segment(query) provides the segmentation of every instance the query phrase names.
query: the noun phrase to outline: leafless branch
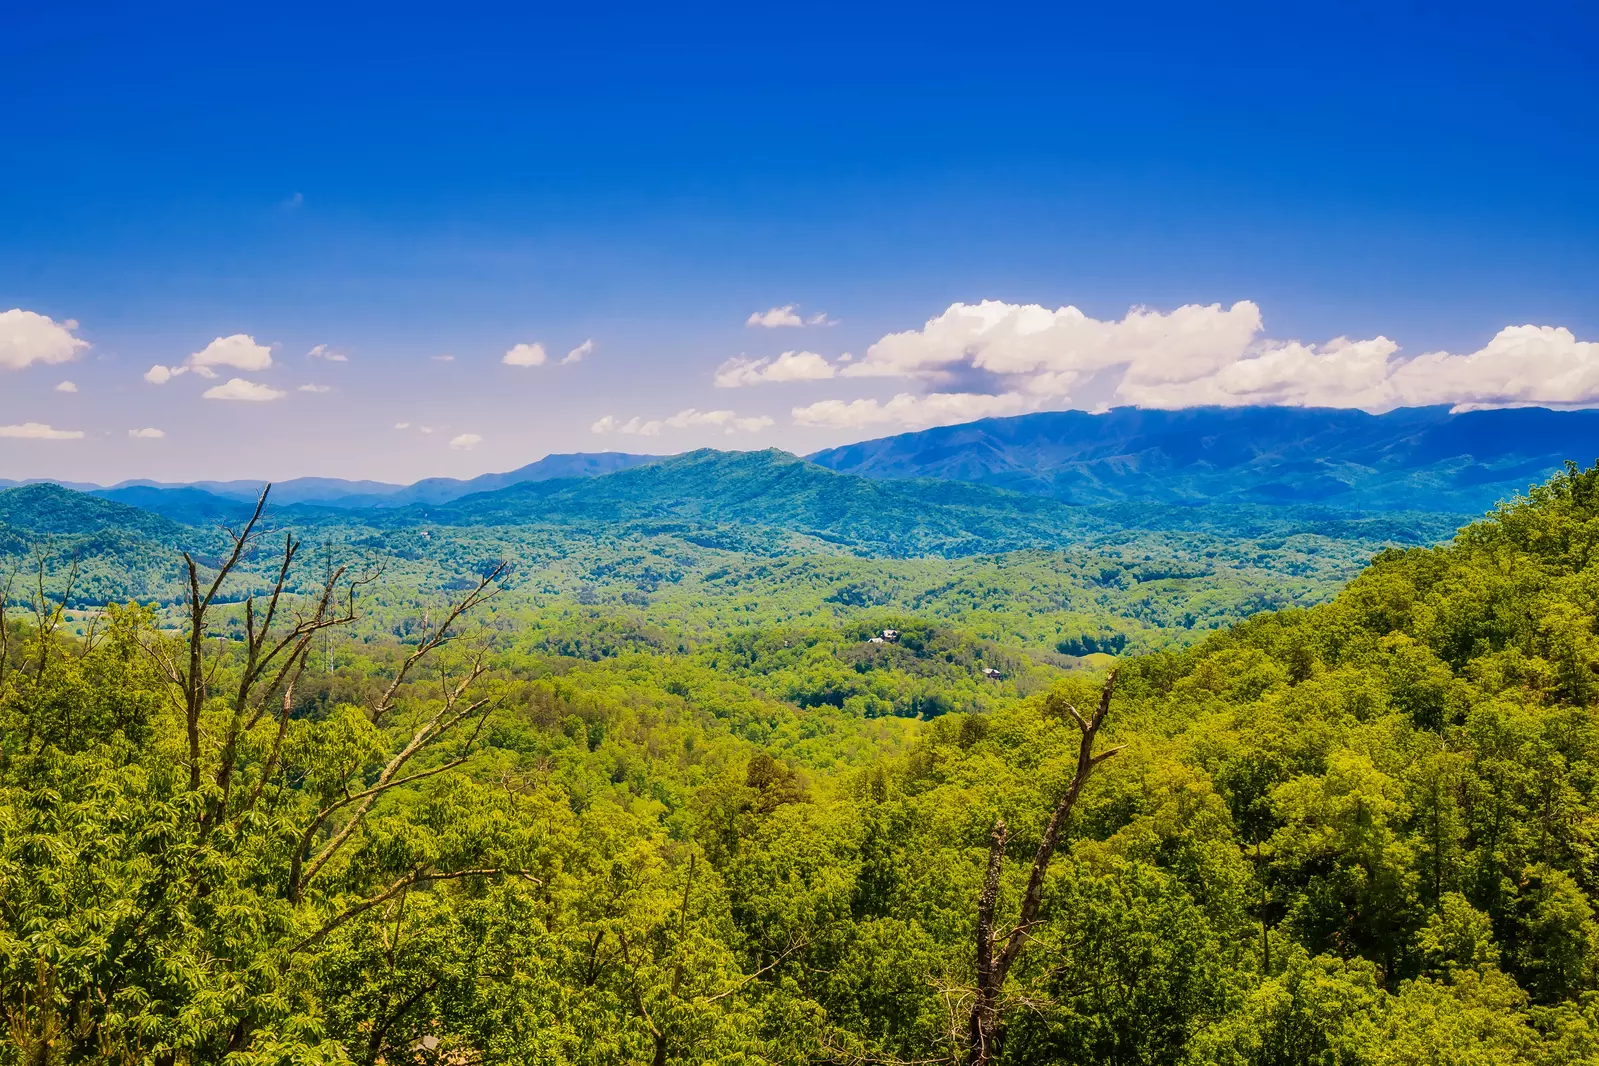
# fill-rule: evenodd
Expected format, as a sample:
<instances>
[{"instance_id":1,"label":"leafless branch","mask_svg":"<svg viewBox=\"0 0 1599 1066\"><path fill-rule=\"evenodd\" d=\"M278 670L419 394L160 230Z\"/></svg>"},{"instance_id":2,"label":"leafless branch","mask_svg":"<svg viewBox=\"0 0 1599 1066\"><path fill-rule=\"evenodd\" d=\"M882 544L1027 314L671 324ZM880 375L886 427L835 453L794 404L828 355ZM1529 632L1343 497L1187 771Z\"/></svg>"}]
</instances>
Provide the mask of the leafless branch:
<instances>
[{"instance_id":1,"label":"leafless branch","mask_svg":"<svg viewBox=\"0 0 1599 1066\"><path fill-rule=\"evenodd\" d=\"M1017 922L1003 939L1003 945L995 955L1001 939L992 927L1007 833L1002 819L996 822L990 848L989 863L978 905L977 980L976 996L969 1017L966 1061L977 1066L986 1066L998 1056L1004 1030L999 1016L1000 996L1009 971L1029 939L1028 931L1038 922L1047 871L1061 835L1082 789L1097 765L1124 749L1119 747L1094 755L1094 743L1110 707L1116 676L1114 669L1105 678L1097 708L1088 720L1069 702L1065 707L1079 726L1080 738L1077 766L1073 778L1056 804L1036 850Z\"/></svg>"},{"instance_id":2,"label":"leafless branch","mask_svg":"<svg viewBox=\"0 0 1599 1066\"><path fill-rule=\"evenodd\" d=\"M424 867L402 876L377 895L363 900L348 908L326 923L314 933L298 942L290 949L291 953L297 953L316 943L350 920L386 902L416 885L476 876L518 876L537 884L542 883L526 870L493 867L444 872L431 871Z\"/></svg>"}]
</instances>

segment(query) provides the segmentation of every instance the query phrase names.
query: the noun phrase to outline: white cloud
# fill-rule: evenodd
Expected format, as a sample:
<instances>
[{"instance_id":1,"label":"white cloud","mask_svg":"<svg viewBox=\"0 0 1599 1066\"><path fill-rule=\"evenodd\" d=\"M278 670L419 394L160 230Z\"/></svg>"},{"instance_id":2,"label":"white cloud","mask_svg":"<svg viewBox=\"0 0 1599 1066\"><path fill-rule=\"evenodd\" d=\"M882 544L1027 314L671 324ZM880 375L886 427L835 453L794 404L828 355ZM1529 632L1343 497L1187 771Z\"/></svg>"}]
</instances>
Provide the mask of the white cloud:
<instances>
[{"instance_id":1,"label":"white cloud","mask_svg":"<svg viewBox=\"0 0 1599 1066\"><path fill-rule=\"evenodd\" d=\"M805 324L809 326L831 326L837 324L837 320L831 319L827 316L826 312L816 312L806 317Z\"/></svg>"},{"instance_id":2,"label":"white cloud","mask_svg":"<svg viewBox=\"0 0 1599 1066\"><path fill-rule=\"evenodd\" d=\"M823 380L835 377L836 370L821 354L805 351L786 351L774 359L767 358L753 359L741 356L729 359L718 368L713 381L717 388L729 388L760 384Z\"/></svg>"},{"instance_id":3,"label":"white cloud","mask_svg":"<svg viewBox=\"0 0 1599 1066\"><path fill-rule=\"evenodd\" d=\"M1532 405L1562 407L1599 405L1599 343L1580 341L1566 328L1525 325L1502 328L1483 348L1465 355L1431 351L1409 359L1398 358L1399 345L1383 336L1357 342L1341 337L1320 346L1298 342L1265 344L1213 374L1185 383L1137 382L1118 393L1127 402L1156 407L1178 407L1204 403L1342 407L1381 412L1398 407L1440 405L1475 408Z\"/></svg>"},{"instance_id":4,"label":"white cloud","mask_svg":"<svg viewBox=\"0 0 1599 1066\"><path fill-rule=\"evenodd\" d=\"M800 327L804 325L804 321L797 312L796 305L789 304L750 314L746 321L746 327L778 328L783 327Z\"/></svg>"},{"instance_id":5,"label":"white cloud","mask_svg":"<svg viewBox=\"0 0 1599 1066\"><path fill-rule=\"evenodd\" d=\"M731 410L700 411L689 407L668 418L644 421L636 416L623 423L608 414L590 425L593 433L618 433L643 436L657 436L665 429L680 429L705 426L721 428L727 434L758 431L775 424L768 416L739 416Z\"/></svg>"},{"instance_id":6,"label":"white cloud","mask_svg":"<svg viewBox=\"0 0 1599 1066\"><path fill-rule=\"evenodd\" d=\"M348 362L348 357L344 353L333 350L327 344L317 344L307 352L307 358L322 359L332 362Z\"/></svg>"},{"instance_id":7,"label":"white cloud","mask_svg":"<svg viewBox=\"0 0 1599 1066\"><path fill-rule=\"evenodd\" d=\"M567 365L580 362L593 352L595 348L595 343L591 337L567 353L560 362L560 365Z\"/></svg>"},{"instance_id":8,"label":"white cloud","mask_svg":"<svg viewBox=\"0 0 1599 1066\"><path fill-rule=\"evenodd\" d=\"M1439 404L1482 406L1533 404L1556 406L1599 405L1599 342L1580 341L1568 329L1531 325L1506 327L1480 350L1462 355L1436 351L1405 359L1397 342L1381 336L1364 339L1336 338L1323 344L1265 339L1261 309L1253 302L1183 306L1167 313L1136 307L1120 320L1095 320L1075 308L988 302L953 305L921 328L883 336L862 358L838 369L843 377L909 379L937 392L910 400L826 402L795 411L813 425L887 424L892 409L907 417L900 425L926 424L935 411L954 409L936 396L987 394L985 407L1066 405L1091 410L1115 404L1170 408L1204 404L1322 406L1384 411L1397 407Z\"/></svg>"},{"instance_id":9,"label":"white cloud","mask_svg":"<svg viewBox=\"0 0 1599 1066\"><path fill-rule=\"evenodd\" d=\"M69 380L65 380L54 386L54 391L65 393L77 393L79 390L75 383Z\"/></svg>"},{"instance_id":10,"label":"white cloud","mask_svg":"<svg viewBox=\"0 0 1599 1066\"><path fill-rule=\"evenodd\" d=\"M158 364L153 366L142 376L146 382L157 385L162 385L166 383L172 378L186 372L186 368L182 367L174 368Z\"/></svg>"},{"instance_id":11,"label":"white cloud","mask_svg":"<svg viewBox=\"0 0 1599 1066\"><path fill-rule=\"evenodd\" d=\"M547 353L541 343L519 343L507 351L502 358L502 363L513 366L526 367L542 366L547 360Z\"/></svg>"},{"instance_id":12,"label":"white cloud","mask_svg":"<svg viewBox=\"0 0 1599 1066\"><path fill-rule=\"evenodd\" d=\"M410 422L398 422L393 426L397 430L404 430L410 428Z\"/></svg>"},{"instance_id":13,"label":"white cloud","mask_svg":"<svg viewBox=\"0 0 1599 1066\"><path fill-rule=\"evenodd\" d=\"M330 386L312 383L308 383L298 386L296 391L307 393L321 394L332 391Z\"/></svg>"},{"instance_id":14,"label":"white cloud","mask_svg":"<svg viewBox=\"0 0 1599 1066\"><path fill-rule=\"evenodd\" d=\"M33 422L28 422L18 425L8 425L0 426L0 437L54 440L83 439L85 435L81 430L58 430L49 425Z\"/></svg>"},{"instance_id":15,"label":"white cloud","mask_svg":"<svg viewBox=\"0 0 1599 1066\"><path fill-rule=\"evenodd\" d=\"M456 360L454 354L445 353L430 357L433 361L444 362L452 362Z\"/></svg>"},{"instance_id":16,"label":"white cloud","mask_svg":"<svg viewBox=\"0 0 1599 1066\"><path fill-rule=\"evenodd\" d=\"M70 319L59 323L47 316L17 308L0 312L0 369L21 369L37 363L50 364L72 361L90 344L72 335L78 324Z\"/></svg>"},{"instance_id":17,"label":"white cloud","mask_svg":"<svg viewBox=\"0 0 1599 1066\"><path fill-rule=\"evenodd\" d=\"M923 395L901 393L884 402L869 398L851 401L829 400L791 409L795 424L806 427L857 429L886 425L908 428L925 428L1026 412L1039 406L1037 400L1017 394L988 395L964 393L938 393Z\"/></svg>"},{"instance_id":18,"label":"white cloud","mask_svg":"<svg viewBox=\"0 0 1599 1066\"><path fill-rule=\"evenodd\" d=\"M1152 375L1163 380L1192 379L1214 371L1241 356L1262 326L1259 307L1244 300L1230 307L1187 305L1167 314L1136 307L1119 321L1099 321L1070 306L1052 311L1038 305L1013 305L994 300L972 305L957 303L919 329L889 335L872 345L864 357L844 371L847 376L916 378L936 383L969 369L1000 375L1052 375L1053 387L1065 388L1084 376L1119 367L1136 376Z\"/></svg>"},{"instance_id":19,"label":"white cloud","mask_svg":"<svg viewBox=\"0 0 1599 1066\"><path fill-rule=\"evenodd\" d=\"M419 432L423 434L431 434L435 431L432 427L424 425L419 427Z\"/></svg>"},{"instance_id":20,"label":"white cloud","mask_svg":"<svg viewBox=\"0 0 1599 1066\"><path fill-rule=\"evenodd\" d=\"M135 439L161 439L166 436L163 430L156 428L145 427L147 428L131 429L127 432L129 437Z\"/></svg>"},{"instance_id":21,"label":"white cloud","mask_svg":"<svg viewBox=\"0 0 1599 1066\"><path fill-rule=\"evenodd\" d=\"M214 386L202 393L203 398L214 400L263 402L275 400L285 396L286 392L240 378L233 378L222 385Z\"/></svg>"},{"instance_id":22,"label":"white cloud","mask_svg":"<svg viewBox=\"0 0 1599 1066\"><path fill-rule=\"evenodd\" d=\"M235 334L227 337L218 337L201 350L190 355L187 361L187 366L202 377L211 378L216 376L214 367L227 367L248 371L260 371L272 367L271 349L267 346L257 344L252 336L241 334Z\"/></svg>"},{"instance_id":23,"label":"white cloud","mask_svg":"<svg viewBox=\"0 0 1599 1066\"><path fill-rule=\"evenodd\" d=\"M1465 356L1439 352L1423 354L1397 368L1390 379L1396 394L1407 404L1442 403L1477 406L1500 406L1522 404L1587 405L1599 403L1599 342L1579 341L1569 329L1529 325L1502 328L1484 348Z\"/></svg>"},{"instance_id":24,"label":"white cloud","mask_svg":"<svg viewBox=\"0 0 1599 1066\"><path fill-rule=\"evenodd\" d=\"M484 440L481 435L473 433L465 433L452 438L449 443L449 447L460 450L472 450Z\"/></svg>"}]
</instances>

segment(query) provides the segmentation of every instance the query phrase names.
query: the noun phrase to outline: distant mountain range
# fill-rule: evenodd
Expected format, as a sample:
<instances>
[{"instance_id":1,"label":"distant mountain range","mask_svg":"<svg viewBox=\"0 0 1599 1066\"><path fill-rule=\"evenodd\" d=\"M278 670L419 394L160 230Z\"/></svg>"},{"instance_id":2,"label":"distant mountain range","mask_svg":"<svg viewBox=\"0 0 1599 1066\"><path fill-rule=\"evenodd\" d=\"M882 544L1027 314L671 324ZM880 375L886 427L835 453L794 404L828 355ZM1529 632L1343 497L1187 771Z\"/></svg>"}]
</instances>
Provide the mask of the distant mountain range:
<instances>
[{"instance_id":1,"label":"distant mountain range","mask_svg":"<svg viewBox=\"0 0 1599 1066\"><path fill-rule=\"evenodd\" d=\"M1401 409L1381 415L1337 409L1203 407L1171 411L1118 408L1099 415L1072 411L992 419L888 437L815 453L807 458L830 469L875 478L936 478L978 483L1080 504L1116 501L1307 503L1359 508L1479 512L1543 479L1569 459L1588 466L1599 457L1599 411L1555 411L1537 408L1488 410L1456 414L1443 407Z\"/></svg>"},{"instance_id":2,"label":"distant mountain range","mask_svg":"<svg viewBox=\"0 0 1599 1066\"><path fill-rule=\"evenodd\" d=\"M954 556L1083 545L1110 536L1119 544L1143 531L1214 534L1230 538L1314 534L1373 543L1422 543L1448 538L1459 515L1369 513L1327 508L1251 504L1178 506L1137 502L1082 506L977 484L935 479L873 479L831 470L781 451L727 452L705 449L602 475L523 482L442 503L351 509L306 502L272 507L269 527L292 527L313 540L327 535L381 548L397 533L414 542L415 535L454 528L441 545L515 527L514 543L628 542L632 538L668 533L703 547L771 554L819 550L878 557ZM182 547L208 558L222 545L218 525L239 526L252 502L188 487L162 489L138 485L110 491L143 501L146 506L39 482L0 492L0 555L20 556L42 545L61 558L98 557L104 569L137 572Z\"/></svg>"},{"instance_id":3,"label":"distant mountain range","mask_svg":"<svg viewBox=\"0 0 1599 1066\"><path fill-rule=\"evenodd\" d=\"M417 503L442 503L475 493L500 489L514 484L560 478L596 476L659 460L659 456L607 452L554 454L512 471L482 475L472 479L430 478L408 485L372 481L311 477L274 482L272 498L280 505L307 503L349 509L405 507ZM89 483L53 482L61 486L140 507L156 509L186 506L202 510L210 506L201 496L230 501L254 501L267 483L259 480L207 481L188 483L166 483L137 479L105 487ZM0 479L0 490L45 479L23 482ZM232 514L237 510L230 502L225 513Z\"/></svg>"},{"instance_id":4,"label":"distant mountain range","mask_svg":"<svg viewBox=\"0 0 1599 1066\"><path fill-rule=\"evenodd\" d=\"M1335 409L1202 407L1173 411L1122 408L1099 414L1069 411L986 420L867 441L812 454L809 466L878 481L917 479L971 483L1077 505L1130 502L1308 504L1369 510L1477 513L1543 479L1569 459L1586 465L1599 457L1599 411L1506 409L1453 414L1443 407L1403 409L1380 415ZM608 452L552 455L516 470L468 479L430 478L408 485L326 478L299 478L274 484L274 503L346 511L402 510L455 504L462 519L524 508L630 511L638 502L610 494L658 477L684 495L675 510L692 509L706 477L719 478L702 454L686 467L654 456ZM241 503L254 501L263 481L200 482L184 485L131 480L108 488L66 482L64 486L193 525L237 517ZM761 491L781 493L821 530L834 501L802 498L801 491L841 492L858 504L871 489L829 481L825 487L785 466L781 477L760 479ZM571 482L656 466L664 470L581 490ZM465 502L505 490L517 491L494 502Z\"/></svg>"}]
</instances>

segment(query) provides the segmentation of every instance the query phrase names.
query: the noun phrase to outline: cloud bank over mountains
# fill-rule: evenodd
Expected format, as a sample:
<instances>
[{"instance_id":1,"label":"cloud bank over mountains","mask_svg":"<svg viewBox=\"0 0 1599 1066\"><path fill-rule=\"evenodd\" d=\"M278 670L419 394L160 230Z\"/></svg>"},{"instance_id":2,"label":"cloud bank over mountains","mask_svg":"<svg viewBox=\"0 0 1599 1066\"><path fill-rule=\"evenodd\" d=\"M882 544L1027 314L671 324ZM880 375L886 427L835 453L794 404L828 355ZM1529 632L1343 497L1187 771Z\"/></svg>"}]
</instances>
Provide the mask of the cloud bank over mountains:
<instances>
[{"instance_id":1,"label":"cloud bank over mountains","mask_svg":"<svg viewBox=\"0 0 1599 1066\"><path fill-rule=\"evenodd\" d=\"M1396 342L1383 336L1357 340L1341 336L1321 344L1267 338L1260 308L1252 302L1182 306L1168 313L1135 307L1119 320L1096 320L1071 305L1056 309L988 300L976 304L956 303L918 329L889 334L872 345L860 360L827 367L815 377L892 380L911 386L885 402L872 397L823 400L791 410L797 425L848 428L895 424L913 428L1048 408L1154 407L1273 405L1357 408L1378 413L1399 407L1447 404L1462 407L1533 405L1566 407L1599 405L1599 343L1579 340L1565 328L1529 325L1505 327L1481 349L1470 353L1426 352L1406 358ZM767 381L774 364L725 364L716 381L734 373Z\"/></svg>"},{"instance_id":2,"label":"cloud bank over mountains","mask_svg":"<svg viewBox=\"0 0 1599 1066\"><path fill-rule=\"evenodd\" d=\"M704 380L703 371L681 378L688 387L656 410L618 415L592 410L565 430L650 438L736 435L745 438L799 432L784 446L810 448L816 433L889 433L1043 410L1099 410L1120 406L1171 409L1203 405L1358 408L1377 414L1399 407L1441 405L1464 409L1514 406L1599 407L1599 342L1580 339L1568 328L1533 324L1505 326L1473 352L1408 351L1384 335L1315 342L1271 337L1261 307L1249 300L1162 310L1135 306L1120 318L1097 319L1076 308L985 300L953 303L919 327L881 335L858 356L823 345L824 331L807 333L807 347L726 357ZM316 394L353 395L350 385L266 383L281 367L271 344L239 332L216 337L178 362L152 365L142 378L157 387L192 374L199 399L250 407ZM73 362L92 350L74 321L16 308L0 313L0 373ZM587 363L601 343L591 336L556 359L542 341L515 343L497 361L520 370ZM36 408L2 411L4 438L83 440L83 431L54 429L41 400ZM835 325L825 314L787 304L754 313L743 323L762 337L788 329ZM736 411L696 396L693 389L745 389L757 408ZM350 361L343 351L318 343L305 356L329 374ZM606 406L635 399L623 377L601 380L597 395ZM96 383L89 366L51 391L66 397ZM474 433L437 438L459 452L489 439ZM116 367L98 348L89 364ZM378 421L389 426L395 416L406 413L390 409ZM489 359L463 361L461 373Z\"/></svg>"}]
</instances>

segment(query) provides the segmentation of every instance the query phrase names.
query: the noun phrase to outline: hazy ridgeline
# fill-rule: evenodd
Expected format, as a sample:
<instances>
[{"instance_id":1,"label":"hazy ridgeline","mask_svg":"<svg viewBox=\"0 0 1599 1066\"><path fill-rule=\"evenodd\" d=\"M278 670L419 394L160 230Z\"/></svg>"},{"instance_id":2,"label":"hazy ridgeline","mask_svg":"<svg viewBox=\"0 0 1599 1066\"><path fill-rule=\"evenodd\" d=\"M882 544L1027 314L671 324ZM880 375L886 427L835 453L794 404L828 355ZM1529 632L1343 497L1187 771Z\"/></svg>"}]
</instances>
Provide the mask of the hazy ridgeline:
<instances>
[{"instance_id":1,"label":"hazy ridgeline","mask_svg":"<svg viewBox=\"0 0 1599 1066\"><path fill-rule=\"evenodd\" d=\"M699 453L591 479L527 481L448 501L355 510L306 503L270 509L242 536L250 505L194 489L127 503L45 485L0 492L0 548L12 577L0 677L0 996L9 1062L111 1062L1570 1063L1599 1058L1599 928L1594 915L1599 666L1599 470L1572 470L1454 535L1459 515L1256 503L1206 507L1142 501L1080 506L958 482L864 480L771 453Z\"/></svg>"}]
</instances>

